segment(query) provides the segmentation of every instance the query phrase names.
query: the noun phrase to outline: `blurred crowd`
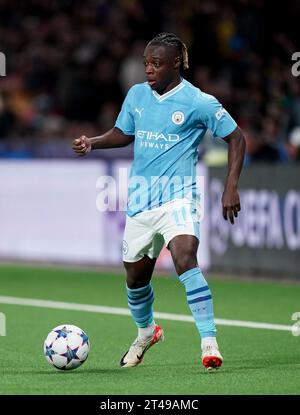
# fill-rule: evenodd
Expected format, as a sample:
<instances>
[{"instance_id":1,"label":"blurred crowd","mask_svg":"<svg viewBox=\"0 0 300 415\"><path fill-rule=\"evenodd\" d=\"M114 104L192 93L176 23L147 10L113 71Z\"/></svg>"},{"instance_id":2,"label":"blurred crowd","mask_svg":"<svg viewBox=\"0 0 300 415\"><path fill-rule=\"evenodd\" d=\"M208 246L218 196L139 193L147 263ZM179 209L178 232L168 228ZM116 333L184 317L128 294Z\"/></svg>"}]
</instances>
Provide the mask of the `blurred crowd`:
<instances>
[{"instance_id":1,"label":"blurred crowd","mask_svg":"<svg viewBox=\"0 0 300 415\"><path fill-rule=\"evenodd\" d=\"M71 140L83 134L90 136L99 135L113 126L126 92L132 84L145 81L142 57L145 44L161 31L174 32L184 40L189 50L190 69L183 76L204 91L216 96L244 130L247 141L247 163L264 162L300 162L300 78L292 75L292 54L300 48L299 24L300 4L299 0L288 0L284 3L259 0L176 0L172 1L146 0L32 0L0 0L0 51L6 55L6 77L0 77L0 157L20 158L37 157L74 157L71 148ZM209 133L200 149L200 156L212 165L226 163L226 149L222 140L212 140ZM131 157L133 148L103 151L101 156L110 157L118 156Z\"/></svg>"}]
</instances>

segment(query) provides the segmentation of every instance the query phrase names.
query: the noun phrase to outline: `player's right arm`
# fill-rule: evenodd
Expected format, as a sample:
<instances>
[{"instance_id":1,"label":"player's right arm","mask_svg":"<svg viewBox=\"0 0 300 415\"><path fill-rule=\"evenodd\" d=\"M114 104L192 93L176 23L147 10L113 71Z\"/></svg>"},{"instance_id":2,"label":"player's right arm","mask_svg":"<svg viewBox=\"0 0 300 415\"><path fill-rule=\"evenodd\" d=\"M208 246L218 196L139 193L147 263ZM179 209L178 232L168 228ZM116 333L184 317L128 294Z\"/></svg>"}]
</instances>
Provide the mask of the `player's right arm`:
<instances>
[{"instance_id":1,"label":"player's right arm","mask_svg":"<svg viewBox=\"0 0 300 415\"><path fill-rule=\"evenodd\" d=\"M73 140L72 148L78 156L85 156L93 150L98 149L105 149L112 148L123 147L128 145L134 141L134 136L124 134L118 127L114 127L102 135L95 137L90 138L83 135L80 137Z\"/></svg>"}]
</instances>

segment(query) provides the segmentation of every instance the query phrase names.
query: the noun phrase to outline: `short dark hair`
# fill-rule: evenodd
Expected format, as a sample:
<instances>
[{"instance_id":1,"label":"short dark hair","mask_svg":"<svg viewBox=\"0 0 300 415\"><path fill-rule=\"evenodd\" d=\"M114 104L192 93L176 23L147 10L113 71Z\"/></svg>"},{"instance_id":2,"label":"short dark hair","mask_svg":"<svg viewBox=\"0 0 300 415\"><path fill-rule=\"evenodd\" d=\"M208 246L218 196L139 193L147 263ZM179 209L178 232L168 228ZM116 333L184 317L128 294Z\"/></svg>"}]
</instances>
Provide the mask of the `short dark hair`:
<instances>
[{"instance_id":1,"label":"short dark hair","mask_svg":"<svg viewBox=\"0 0 300 415\"><path fill-rule=\"evenodd\" d=\"M163 32L161 32L152 39L148 44L148 45L153 44L160 44L174 47L177 51L178 52L181 59L181 68L185 70L189 68L188 61L188 55L187 48L185 44L178 36L173 33Z\"/></svg>"}]
</instances>

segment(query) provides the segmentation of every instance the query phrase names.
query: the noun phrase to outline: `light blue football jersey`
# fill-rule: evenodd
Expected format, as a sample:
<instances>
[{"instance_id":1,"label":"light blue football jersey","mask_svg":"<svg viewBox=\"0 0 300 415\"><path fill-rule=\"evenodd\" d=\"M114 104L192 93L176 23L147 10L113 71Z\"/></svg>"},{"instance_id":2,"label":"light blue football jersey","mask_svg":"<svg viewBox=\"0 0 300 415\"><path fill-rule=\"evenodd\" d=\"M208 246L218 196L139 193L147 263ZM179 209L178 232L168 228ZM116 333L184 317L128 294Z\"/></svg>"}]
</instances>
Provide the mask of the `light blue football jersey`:
<instances>
[{"instance_id":1,"label":"light blue football jersey","mask_svg":"<svg viewBox=\"0 0 300 415\"><path fill-rule=\"evenodd\" d=\"M135 85L129 90L115 124L125 135L135 135L134 148L134 159L129 178L127 214L133 216L140 212L158 207L162 204L174 199L185 198L192 200L197 199L196 176L196 165L198 158L198 146L206 131L210 129L214 137L225 137L235 130L237 124L214 96L205 93L183 78L181 83L167 93L160 95L149 86L147 82Z\"/></svg>"}]
</instances>

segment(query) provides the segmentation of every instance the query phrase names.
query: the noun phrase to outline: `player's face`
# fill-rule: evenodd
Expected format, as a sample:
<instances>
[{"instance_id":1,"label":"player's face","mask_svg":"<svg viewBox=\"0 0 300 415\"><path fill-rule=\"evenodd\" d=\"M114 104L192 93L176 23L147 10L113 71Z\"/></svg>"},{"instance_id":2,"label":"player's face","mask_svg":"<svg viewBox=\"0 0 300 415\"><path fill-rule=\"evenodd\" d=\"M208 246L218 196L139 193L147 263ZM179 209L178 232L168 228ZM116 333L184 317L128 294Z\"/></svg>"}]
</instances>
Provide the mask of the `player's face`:
<instances>
[{"instance_id":1,"label":"player's face","mask_svg":"<svg viewBox=\"0 0 300 415\"><path fill-rule=\"evenodd\" d=\"M180 67L180 59L175 53L173 49L159 45L150 45L146 47L143 57L144 59L145 72L148 83L152 89L160 93L164 93L173 88L180 77L179 69Z\"/></svg>"}]
</instances>

